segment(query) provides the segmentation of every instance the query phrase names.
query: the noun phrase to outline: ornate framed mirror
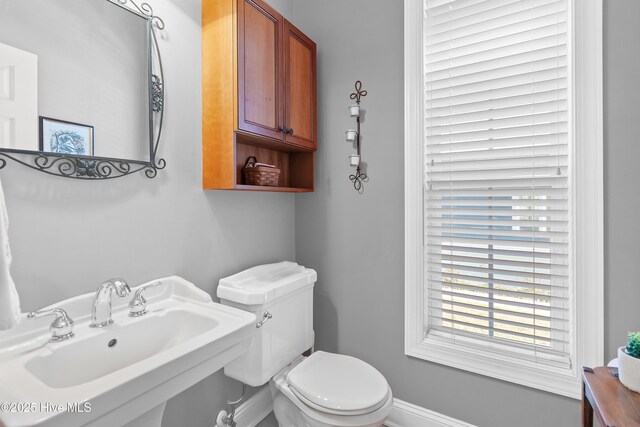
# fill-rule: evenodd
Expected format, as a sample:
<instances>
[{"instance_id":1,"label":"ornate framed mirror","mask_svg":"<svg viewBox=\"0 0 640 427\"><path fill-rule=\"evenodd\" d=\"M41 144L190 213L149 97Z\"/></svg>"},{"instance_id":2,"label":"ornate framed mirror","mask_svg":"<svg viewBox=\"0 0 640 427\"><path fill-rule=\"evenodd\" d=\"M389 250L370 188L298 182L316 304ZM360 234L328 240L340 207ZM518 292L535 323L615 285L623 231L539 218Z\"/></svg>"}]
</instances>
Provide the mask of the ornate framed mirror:
<instances>
[{"instance_id":1,"label":"ornate framed mirror","mask_svg":"<svg viewBox=\"0 0 640 427\"><path fill-rule=\"evenodd\" d=\"M155 15L150 5L133 0L0 0L0 170L12 161L44 173L75 179L96 180L110 179L141 172L151 179L167 165L158 155L165 105L163 68L157 38L165 26L163 20Z\"/></svg>"}]
</instances>

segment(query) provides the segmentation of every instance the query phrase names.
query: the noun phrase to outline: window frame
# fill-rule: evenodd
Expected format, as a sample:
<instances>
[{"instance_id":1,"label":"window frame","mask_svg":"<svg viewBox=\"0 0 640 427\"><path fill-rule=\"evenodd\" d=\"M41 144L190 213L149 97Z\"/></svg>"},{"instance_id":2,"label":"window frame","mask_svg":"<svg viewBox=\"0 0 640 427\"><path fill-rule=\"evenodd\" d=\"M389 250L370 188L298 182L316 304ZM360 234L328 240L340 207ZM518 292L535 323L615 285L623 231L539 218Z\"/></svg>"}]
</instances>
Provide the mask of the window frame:
<instances>
[{"instance_id":1,"label":"window frame","mask_svg":"<svg viewBox=\"0 0 640 427\"><path fill-rule=\"evenodd\" d=\"M603 132L603 57L602 52L603 0L569 0L572 13L570 50L573 62L572 84L573 122L573 141L580 141L580 145L574 145L573 173L571 179L573 222L573 283L580 285L580 292L573 286L572 310L573 362L569 369L542 363L500 351L499 346L481 345L474 339L458 339L454 341L431 334L424 339L424 304L423 183L424 94L423 65L423 0L404 0L404 33L405 199L405 354L414 357L577 399L581 399L581 366L602 366L604 359L604 263Z\"/></svg>"}]
</instances>

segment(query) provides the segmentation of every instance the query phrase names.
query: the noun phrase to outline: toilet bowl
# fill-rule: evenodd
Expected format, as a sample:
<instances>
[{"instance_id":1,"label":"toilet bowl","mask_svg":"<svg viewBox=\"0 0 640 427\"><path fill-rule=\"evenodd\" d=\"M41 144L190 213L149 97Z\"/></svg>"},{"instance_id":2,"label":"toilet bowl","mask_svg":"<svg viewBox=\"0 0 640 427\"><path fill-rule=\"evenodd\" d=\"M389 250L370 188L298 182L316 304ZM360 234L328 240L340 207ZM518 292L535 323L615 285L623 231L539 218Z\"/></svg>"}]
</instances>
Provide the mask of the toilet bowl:
<instances>
[{"instance_id":1,"label":"toilet bowl","mask_svg":"<svg viewBox=\"0 0 640 427\"><path fill-rule=\"evenodd\" d=\"M225 375L254 387L270 384L273 399L274 411L280 427L381 427L392 409L392 392L384 376L372 366L354 357L318 351L307 357L301 355L313 347L314 340L313 321L313 288L317 279L316 271L291 262L281 262L254 267L220 280L217 292L222 304L229 305L255 314L257 320L252 345L247 352L224 367Z\"/></svg>"},{"instance_id":2,"label":"toilet bowl","mask_svg":"<svg viewBox=\"0 0 640 427\"><path fill-rule=\"evenodd\" d=\"M273 377L270 383L273 400L274 412L281 427L381 427L392 409L393 398L391 390L383 376L375 368L356 358L319 351L306 358L301 356L289 366Z\"/></svg>"}]
</instances>

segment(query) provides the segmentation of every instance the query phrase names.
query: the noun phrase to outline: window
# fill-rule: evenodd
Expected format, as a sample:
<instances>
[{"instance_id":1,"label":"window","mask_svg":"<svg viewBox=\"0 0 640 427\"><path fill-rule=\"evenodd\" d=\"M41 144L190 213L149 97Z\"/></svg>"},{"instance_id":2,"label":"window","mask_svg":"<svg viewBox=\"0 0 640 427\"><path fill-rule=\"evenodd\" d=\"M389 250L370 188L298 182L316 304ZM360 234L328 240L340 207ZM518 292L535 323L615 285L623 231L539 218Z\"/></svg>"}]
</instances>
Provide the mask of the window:
<instances>
[{"instance_id":1,"label":"window","mask_svg":"<svg viewBox=\"0 0 640 427\"><path fill-rule=\"evenodd\" d=\"M575 7L571 0L405 0L406 158L406 354L574 397L580 397L579 367L583 364L602 364L602 147L601 6L594 0ZM577 64L589 65L591 72L576 73Z\"/></svg>"}]
</instances>

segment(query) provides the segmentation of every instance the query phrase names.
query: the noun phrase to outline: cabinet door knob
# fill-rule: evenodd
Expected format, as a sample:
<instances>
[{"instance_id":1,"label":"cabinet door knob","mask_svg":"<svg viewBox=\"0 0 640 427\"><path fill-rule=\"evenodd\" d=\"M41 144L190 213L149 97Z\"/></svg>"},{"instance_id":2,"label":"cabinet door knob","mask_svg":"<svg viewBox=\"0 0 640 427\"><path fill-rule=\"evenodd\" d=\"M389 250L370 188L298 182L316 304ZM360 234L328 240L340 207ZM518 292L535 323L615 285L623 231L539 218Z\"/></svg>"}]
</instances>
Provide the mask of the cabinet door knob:
<instances>
[{"instance_id":1,"label":"cabinet door knob","mask_svg":"<svg viewBox=\"0 0 640 427\"><path fill-rule=\"evenodd\" d=\"M286 128L283 126L282 125L279 129L280 132L284 133L288 132Z\"/></svg>"},{"instance_id":2,"label":"cabinet door knob","mask_svg":"<svg viewBox=\"0 0 640 427\"><path fill-rule=\"evenodd\" d=\"M294 130L291 128L290 128L286 131L289 135L293 135L294 134Z\"/></svg>"}]
</instances>

